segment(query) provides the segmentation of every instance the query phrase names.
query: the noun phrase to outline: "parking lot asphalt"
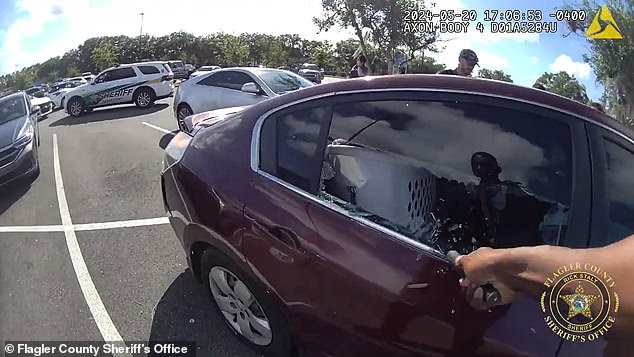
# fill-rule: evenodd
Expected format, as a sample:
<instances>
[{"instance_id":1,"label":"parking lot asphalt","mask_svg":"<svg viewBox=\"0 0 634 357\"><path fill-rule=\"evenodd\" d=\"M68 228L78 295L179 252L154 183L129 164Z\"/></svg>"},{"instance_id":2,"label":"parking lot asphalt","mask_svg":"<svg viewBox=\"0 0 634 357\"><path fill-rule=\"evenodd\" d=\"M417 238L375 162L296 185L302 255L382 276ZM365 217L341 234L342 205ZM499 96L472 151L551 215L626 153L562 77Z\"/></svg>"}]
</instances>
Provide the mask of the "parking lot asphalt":
<instances>
[{"instance_id":1,"label":"parking lot asphalt","mask_svg":"<svg viewBox=\"0 0 634 357\"><path fill-rule=\"evenodd\" d=\"M102 341L117 334L126 341L168 340L173 341L196 341L200 356L256 356L226 328L221 316L216 312L207 294L194 280L187 269L184 254L165 216L162 203L159 176L164 146L177 128L171 106L172 98L166 98L147 110L126 106L98 109L79 118L70 118L63 111L54 112L39 123L41 144L39 148L41 175L32 182L22 182L0 187L0 340Z\"/></svg>"}]
</instances>

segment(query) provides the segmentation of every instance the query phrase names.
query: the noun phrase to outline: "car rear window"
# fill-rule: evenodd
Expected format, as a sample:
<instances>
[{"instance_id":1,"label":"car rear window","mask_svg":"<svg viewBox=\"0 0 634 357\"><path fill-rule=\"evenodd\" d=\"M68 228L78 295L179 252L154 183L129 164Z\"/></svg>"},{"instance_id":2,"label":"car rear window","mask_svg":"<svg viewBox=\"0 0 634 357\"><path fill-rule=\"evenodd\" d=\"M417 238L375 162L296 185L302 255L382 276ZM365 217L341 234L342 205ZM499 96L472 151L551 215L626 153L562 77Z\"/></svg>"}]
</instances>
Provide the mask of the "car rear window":
<instances>
[{"instance_id":1,"label":"car rear window","mask_svg":"<svg viewBox=\"0 0 634 357\"><path fill-rule=\"evenodd\" d=\"M147 65L145 66L140 66L138 67L140 71L144 74L158 74L161 72L154 66Z\"/></svg>"}]
</instances>

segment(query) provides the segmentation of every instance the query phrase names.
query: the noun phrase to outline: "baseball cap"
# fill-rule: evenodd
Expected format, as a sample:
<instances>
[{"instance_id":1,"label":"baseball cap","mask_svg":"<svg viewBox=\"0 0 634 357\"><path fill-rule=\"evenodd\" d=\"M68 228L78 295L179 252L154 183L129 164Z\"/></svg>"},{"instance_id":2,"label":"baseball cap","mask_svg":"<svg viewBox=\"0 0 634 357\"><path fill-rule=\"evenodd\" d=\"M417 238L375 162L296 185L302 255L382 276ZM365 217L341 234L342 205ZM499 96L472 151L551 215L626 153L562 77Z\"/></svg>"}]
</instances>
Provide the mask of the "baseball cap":
<instances>
[{"instance_id":1,"label":"baseball cap","mask_svg":"<svg viewBox=\"0 0 634 357\"><path fill-rule=\"evenodd\" d=\"M465 58L470 64L477 65L479 66L478 63L479 60L476 53L473 50L469 49L463 49L460 53L459 57L461 58Z\"/></svg>"}]
</instances>

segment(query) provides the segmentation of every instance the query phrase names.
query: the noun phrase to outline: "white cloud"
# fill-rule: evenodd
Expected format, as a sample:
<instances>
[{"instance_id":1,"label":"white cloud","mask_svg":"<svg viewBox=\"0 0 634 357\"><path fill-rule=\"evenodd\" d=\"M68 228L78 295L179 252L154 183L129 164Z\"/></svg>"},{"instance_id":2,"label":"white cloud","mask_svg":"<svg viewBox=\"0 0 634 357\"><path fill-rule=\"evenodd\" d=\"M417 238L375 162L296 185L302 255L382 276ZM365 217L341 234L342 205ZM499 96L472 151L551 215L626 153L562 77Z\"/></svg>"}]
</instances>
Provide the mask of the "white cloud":
<instances>
[{"instance_id":1,"label":"white cloud","mask_svg":"<svg viewBox=\"0 0 634 357\"><path fill-rule=\"evenodd\" d=\"M181 0L177 2L165 0L112 0L106 4L94 4L89 0L18 0L18 4L24 15L7 29L0 50L0 73L5 73L59 55L77 46L90 37L114 35L138 36L141 24L140 12L144 12L143 33L160 36L177 31L186 31L200 36L219 31L232 33L251 32L265 32L271 34L296 33L305 38L336 41L356 36L349 31L332 29L328 33L317 34L317 29L312 23L312 17L321 14L321 0L303 0L301 12L290 13L288 9L297 8L296 0L275 0L264 3L259 0L226 1L216 0ZM459 51L464 48L472 48L479 54L481 67L510 70L510 63L507 57L486 50L486 45L502 41L539 42L537 34L491 34L487 28L481 35L475 31L475 23L471 23L467 34L444 35L442 39L447 41L438 43L446 49L432 56L452 69L456 65ZM35 39L45 31L56 31L55 41L40 44L36 53L28 52L23 45L25 41ZM432 10L451 9L458 12L466 8L461 0L444 0ZM172 12L178 9L187 9L187 16L173 17ZM57 26L51 26L52 21L65 24L63 30ZM503 54L503 47L497 46Z\"/></svg>"},{"instance_id":2,"label":"white cloud","mask_svg":"<svg viewBox=\"0 0 634 357\"><path fill-rule=\"evenodd\" d=\"M568 55L563 54L558 57L555 60L550 66L550 70L556 73L556 72L565 71L570 74L576 76L581 79L587 79L590 77L591 69L590 65L586 63L573 61Z\"/></svg>"},{"instance_id":3,"label":"white cloud","mask_svg":"<svg viewBox=\"0 0 634 357\"><path fill-rule=\"evenodd\" d=\"M220 31L238 34L244 32L264 32L271 34L296 33L305 38L336 41L352 37L350 31L333 29L325 33L317 34L317 28L312 23L312 17L321 14L321 2L317 0L307 0L302 2L302 12L290 14L289 9L296 8L298 4L293 0L276 0L264 4L258 0L227 1L215 0L202 1L194 0L181 0L177 2L165 0L138 0L132 2L128 0L112 0L106 5L91 5L89 0L18 0L18 6L24 15L9 26L6 31L3 43L0 47L0 73L11 72L19 68L43 61L51 57L59 55L79 45L88 38L98 36L119 35L138 36L141 25L141 12L145 13L143 21L143 32L152 35L164 35L178 31L186 31L200 36ZM54 42L40 44L37 53L30 53L22 46L25 40L36 38L46 31L51 31L51 22L55 20L66 23L66 28L58 33ZM174 17L175 6L179 9L187 9L187 16Z\"/></svg>"},{"instance_id":4,"label":"white cloud","mask_svg":"<svg viewBox=\"0 0 634 357\"><path fill-rule=\"evenodd\" d=\"M529 56L529 60L531 64L537 64L539 62L539 58L535 56L531 56L530 58Z\"/></svg>"},{"instance_id":5,"label":"white cloud","mask_svg":"<svg viewBox=\"0 0 634 357\"><path fill-rule=\"evenodd\" d=\"M472 36L455 36L437 44L441 47L439 53L428 54L438 62L444 64L449 68L455 68L458 63L458 58L459 54L462 49L469 48L475 51L479 58L479 67L484 68L506 70L511 68L509 60L507 57L485 50L483 44L473 40Z\"/></svg>"}]
</instances>

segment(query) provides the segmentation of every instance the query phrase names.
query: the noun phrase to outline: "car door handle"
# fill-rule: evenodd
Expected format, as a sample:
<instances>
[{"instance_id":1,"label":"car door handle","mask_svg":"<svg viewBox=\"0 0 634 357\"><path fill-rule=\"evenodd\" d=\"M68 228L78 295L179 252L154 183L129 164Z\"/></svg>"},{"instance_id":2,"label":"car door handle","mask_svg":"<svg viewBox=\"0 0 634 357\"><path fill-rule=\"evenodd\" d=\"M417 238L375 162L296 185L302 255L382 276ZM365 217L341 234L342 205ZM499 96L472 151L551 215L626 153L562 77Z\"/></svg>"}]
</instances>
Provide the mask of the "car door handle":
<instances>
[{"instance_id":1,"label":"car door handle","mask_svg":"<svg viewBox=\"0 0 634 357\"><path fill-rule=\"evenodd\" d=\"M274 237L283 243L293 248L298 249L300 248L300 244L295 233L283 227L276 226L269 229L269 233Z\"/></svg>"}]
</instances>

